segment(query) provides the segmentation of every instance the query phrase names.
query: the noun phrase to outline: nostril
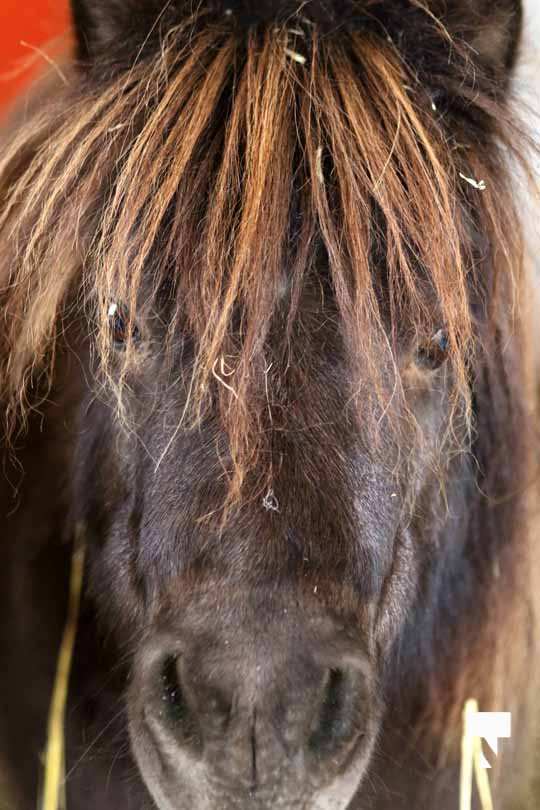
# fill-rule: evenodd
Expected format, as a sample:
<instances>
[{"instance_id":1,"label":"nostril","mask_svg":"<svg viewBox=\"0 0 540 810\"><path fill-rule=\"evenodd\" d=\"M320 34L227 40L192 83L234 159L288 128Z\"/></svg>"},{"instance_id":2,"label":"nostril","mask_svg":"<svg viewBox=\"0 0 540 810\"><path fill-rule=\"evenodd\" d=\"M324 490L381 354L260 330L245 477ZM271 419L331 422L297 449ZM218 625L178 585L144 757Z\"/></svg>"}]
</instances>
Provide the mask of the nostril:
<instances>
[{"instance_id":1,"label":"nostril","mask_svg":"<svg viewBox=\"0 0 540 810\"><path fill-rule=\"evenodd\" d=\"M186 719L187 709L185 698L180 681L178 661L177 657L170 656L164 661L161 672L162 692L162 700L166 703L169 716L175 723L180 723Z\"/></svg>"},{"instance_id":2,"label":"nostril","mask_svg":"<svg viewBox=\"0 0 540 810\"><path fill-rule=\"evenodd\" d=\"M332 668L327 671L325 679L318 713L313 724L309 742L310 747L313 751L320 752L329 750L340 740L348 735L351 718L348 715L347 706L348 684L346 675L342 670Z\"/></svg>"},{"instance_id":3,"label":"nostril","mask_svg":"<svg viewBox=\"0 0 540 810\"><path fill-rule=\"evenodd\" d=\"M160 711L160 715L179 742L196 750L200 749L202 743L200 729L197 714L193 707L193 700L189 700L185 689L182 683L181 668L181 658L177 656L169 656L162 662L160 675L161 681L161 700L166 709L165 715Z\"/></svg>"},{"instance_id":4,"label":"nostril","mask_svg":"<svg viewBox=\"0 0 540 810\"><path fill-rule=\"evenodd\" d=\"M223 693L214 686L210 685L198 674L194 676L193 669L183 657L171 655L162 661L160 673L160 685L161 705L165 704L165 712L160 711L160 715L180 743L198 750L212 738L221 737L229 725L233 708L227 697L227 691Z\"/></svg>"}]
</instances>

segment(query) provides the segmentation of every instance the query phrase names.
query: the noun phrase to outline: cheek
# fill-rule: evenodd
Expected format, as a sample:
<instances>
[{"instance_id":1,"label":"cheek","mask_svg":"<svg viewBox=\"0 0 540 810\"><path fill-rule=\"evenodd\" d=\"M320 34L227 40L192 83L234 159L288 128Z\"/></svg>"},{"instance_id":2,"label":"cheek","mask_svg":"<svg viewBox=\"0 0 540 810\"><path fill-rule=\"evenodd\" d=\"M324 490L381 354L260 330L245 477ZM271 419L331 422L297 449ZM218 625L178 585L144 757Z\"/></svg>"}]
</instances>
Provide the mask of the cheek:
<instances>
[{"instance_id":1,"label":"cheek","mask_svg":"<svg viewBox=\"0 0 540 810\"><path fill-rule=\"evenodd\" d=\"M418 371L405 377L407 400L407 404L412 415L411 426L411 445L414 449L409 458L407 476L407 485L409 502L409 512L413 514L427 506L430 514L441 499L440 484L442 474L450 460L466 442L466 416L457 404L451 402L449 390L451 382L447 368L443 367L428 374Z\"/></svg>"},{"instance_id":2,"label":"cheek","mask_svg":"<svg viewBox=\"0 0 540 810\"><path fill-rule=\"evenodd\" d=\"M131 638L136 629L145 625L148 601L146 581L139 576L137 568L137 550L128 527L128 523L121 514L115 513L111 517L106 533L97 535L91 521L87 525L89 591L97 610L101 625L107 632L111 632L118 638Z\"/></svg>"},{"instance_id":3,"label":"cheek","mask_svg":"<svg viewBox=\"0 0 540 810\"><path fill-rule=\"evenodd\" d=\"M415 364L411 364L402 374L402 379L407 405L416 422L418 429L427 442L436 440L437 436L448 422L451 411L451 406L449 400L449 393L453 386L448 366L443 366L434 371L427 371L420 368Z\"/></svg>"},{"instance_id":4,"label":"cheek","mask_svg":"<svg viewBox=\"0 0 540 810\"><path fill-rule=\"evenodd\" d=\"M147 601L144 582L138 573L137 565L140 512L137 506L135 482L126 464L122 464L118 445L119 440L106 425L93 435L89 430L81 434L81 440L75 454L77 462L73 477L74 501L75 506L73 520L83 527L87 549L89 593L107 630L122 632L140 620ZM124 458L130 458L126 451Z\"/></svg>"},{"instance_id":5,"label":"cheek","mask_svg":"<svg viewBox=\"0 0 540 810\"><path fill-rule=\"evenodd\" d=\"M375 635L376 643L379 653L385 654L399 635L415 599L417 591L419 574L414 536L410 526L399 528L396 538L391 566L382 588L375 621Z\"/></svg>"},{"instance_id":6,"label":"cheek","mask_svg":"<svg viewBox=\"0 0 540 810\"><path fill-rule=\"evenodd\" d=\"M108 407L93 397L89 403L83 403L79 415L77 444L74 449L73 480L74 502L78 505L79 519L91 523L102 520L120 503L126 498L130 487L129 472L124 469L120 461L131 457L128 441L116 427L112 413Z\"/></svg>"}]
</instances>

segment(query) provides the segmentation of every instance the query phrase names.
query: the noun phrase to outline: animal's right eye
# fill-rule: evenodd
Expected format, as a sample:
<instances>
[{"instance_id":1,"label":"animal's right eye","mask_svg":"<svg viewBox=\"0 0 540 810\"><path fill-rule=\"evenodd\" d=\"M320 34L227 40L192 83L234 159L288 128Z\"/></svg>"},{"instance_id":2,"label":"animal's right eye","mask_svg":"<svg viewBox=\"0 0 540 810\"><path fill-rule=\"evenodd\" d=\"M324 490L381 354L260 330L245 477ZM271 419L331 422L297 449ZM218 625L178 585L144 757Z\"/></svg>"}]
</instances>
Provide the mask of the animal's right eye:
<instances>
[{"instance_id":1,"label":"animal's right eye","mask_svg":"<svg viewBox=\"0 0 540 810\"><path fill-rule=\"evenodd\" d=\"M122 305L112 301L109 306L108 313L109 324L111 339L115 347L119 349L125 348L130 338L135 344L139 342L141 338L139 329L136 325L132 327L131 336L129 334L129 316L126 310Z\"/></svg>"},{"instance_id":2,"label":"animal's right eye","mask_svg":"<svg viewBox=\"0 0 540 810\"><path fill-rule=\"evenodd\" d=\"M449 352L449 340L447 332L443 329L439 329L432 337L430 341L419 349L417 353L417 361L420 366L430 370L435 370L442 366L447 359Z\"/></svg>"}]
</instances>

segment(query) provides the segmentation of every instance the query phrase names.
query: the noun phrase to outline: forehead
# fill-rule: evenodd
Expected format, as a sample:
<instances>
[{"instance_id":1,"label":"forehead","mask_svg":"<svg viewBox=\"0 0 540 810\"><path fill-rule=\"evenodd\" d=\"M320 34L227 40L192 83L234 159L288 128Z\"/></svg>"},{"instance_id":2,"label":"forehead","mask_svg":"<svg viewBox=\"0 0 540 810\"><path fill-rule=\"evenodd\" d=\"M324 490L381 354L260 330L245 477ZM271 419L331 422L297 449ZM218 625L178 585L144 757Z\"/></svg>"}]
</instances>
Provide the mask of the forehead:
<instances>
[{"instance_id":1,"label":"forehead","mask_svg":"<svg viewBox=\"0 0 540 810\"><path fill-rule=\"evenodd\" d=\"M222 506L227 494L229 446L219 414L212 409L200 424L191 429L181 426L188 384L166 390L149 366L147 373L157 386L158 400L150 416L144 412L137 424L137 436L121 454L124 464L129 460L135 491L128 509L138 517L132 526L140 543L140 563L156 562L156 554L163 564L178 552L178 558L204 567L211 559L212 567L229 571L233 562L234 576L241 579L252 571L263 572L322 572L327 565L344 576L361 563L360 556L380 553L377 540L391 534L399 515L401 501L395 495L399 485L393 473L397 457L394 446L369 448L358 420L358 408L350 397L346 367L339 356L308 341L300 364L292 362L286 377L268 370L264 433L261 442L261 464L244 483L244 494L222 524ZM139 406L154 397L140 397L134 389ZM223 376L224 382L234 384L230 377Z\"/></svg>"}]
</instances>

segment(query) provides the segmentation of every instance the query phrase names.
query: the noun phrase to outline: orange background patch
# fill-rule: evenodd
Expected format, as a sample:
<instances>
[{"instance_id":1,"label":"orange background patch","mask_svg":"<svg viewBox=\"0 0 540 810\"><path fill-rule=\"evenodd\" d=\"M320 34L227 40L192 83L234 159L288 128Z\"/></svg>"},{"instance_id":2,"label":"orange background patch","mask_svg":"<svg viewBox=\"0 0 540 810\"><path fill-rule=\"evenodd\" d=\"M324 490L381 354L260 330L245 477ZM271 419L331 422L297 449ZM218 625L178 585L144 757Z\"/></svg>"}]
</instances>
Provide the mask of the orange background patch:
<instances>
[{"instance_id":1,"label":"orange background patch","mask_svg":"<svg viewBox=\"0 0 540 810\"><path fill-rule=\"evenodd\" d=\"M36 55L32 48L41 48L50 41L60 37L69 30L69 0L0 0L0 106L4 107L21 91L31 78L33 71L44 66L43 58ZM56 53L61 49L52 47L51 53ZM22 45L24 41L28 46Z\"/></svg>"}]
</instances>

